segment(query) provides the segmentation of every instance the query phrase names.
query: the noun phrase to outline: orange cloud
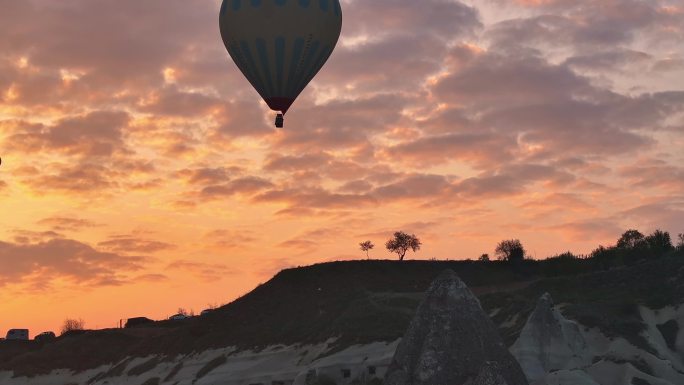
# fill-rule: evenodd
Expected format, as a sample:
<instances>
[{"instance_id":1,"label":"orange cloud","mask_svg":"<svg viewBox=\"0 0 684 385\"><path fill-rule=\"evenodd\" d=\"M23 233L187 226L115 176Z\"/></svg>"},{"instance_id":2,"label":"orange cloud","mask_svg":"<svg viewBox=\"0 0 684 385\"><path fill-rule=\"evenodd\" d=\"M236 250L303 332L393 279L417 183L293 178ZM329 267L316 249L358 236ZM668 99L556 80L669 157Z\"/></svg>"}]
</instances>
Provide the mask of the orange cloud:
<instances>
[{"instance_id":1,"label":"orange cloud","mask_svg":"<svg viewBox=\"0 0 684 385\"><path fill-rule=\"evenodd\" d=\"M629 0L460 1L358 0L344 2L345 23L341 41L327 64L288 112L284 129L273 128L273 115L230 60L216 30L217 1L169 0L69 1L36 0L7 2L0 17L0 157L0 222L0 258L9 268L0 273L0 285L42 293L41 298L71 309L87 308L93 320L120 319L111 305L123 297L154 314L166 315L181 299L155 293L192 293L195 308L206 305L205 297L222 303L247 291L279 268L354 255L360 237L383 238L398 228L414 232L426 241L421 257L477 256L502 237L519 237L541 257L565 251L587 252L599 242L614 239L625 228L661 227L674 233L682 231L682 132L684 109L680 47L684 33L681 10L660 3ZM38 298L25 293L12 297L16 312L37 321L42 316L30 312ZM90 288L86 298L71 295L74 285Z\"/></svg>"},{"instance_id":2,"label":"orange cloud","mask_svg":"<svg viewBox=\"0 0 684 385\"><path fill-rule=\"evenodd\" d=\"M107 286L124 284L128 277L127 273L141 270L146 262L146 258L141 256L127 256L101 251L78 241L67 239L53 238L48 240L37 242L14 243L0 242L0 260L4 266L0 276L0 286L12 285L17 286L29 286L35 289L46 289L51 287L51 282L64 279L75 284L83 284L89 286Z\"/></svg>"}]
</instances>

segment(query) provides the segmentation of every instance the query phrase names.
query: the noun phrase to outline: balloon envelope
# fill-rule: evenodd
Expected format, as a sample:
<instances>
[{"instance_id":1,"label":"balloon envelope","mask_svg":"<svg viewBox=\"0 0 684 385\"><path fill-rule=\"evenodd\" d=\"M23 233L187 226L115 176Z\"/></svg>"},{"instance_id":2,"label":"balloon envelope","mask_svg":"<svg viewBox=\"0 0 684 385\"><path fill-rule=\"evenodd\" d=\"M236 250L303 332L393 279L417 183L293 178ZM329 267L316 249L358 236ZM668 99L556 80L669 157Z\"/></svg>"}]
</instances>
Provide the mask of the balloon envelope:
<instances>
[{"instance_id":1,"label":"balloon envelope","mask_svg":"<svg viewBox=\"0 0 684 385\"><path fill-rule=\"evenodd\" d=\"M272 110L286 112L297 97L323 66L331 54L339 38L342 22L342 13L339 0L223 0L219 20L221 35L227 49L234 62Z\"/></svg>"}]
</instances>

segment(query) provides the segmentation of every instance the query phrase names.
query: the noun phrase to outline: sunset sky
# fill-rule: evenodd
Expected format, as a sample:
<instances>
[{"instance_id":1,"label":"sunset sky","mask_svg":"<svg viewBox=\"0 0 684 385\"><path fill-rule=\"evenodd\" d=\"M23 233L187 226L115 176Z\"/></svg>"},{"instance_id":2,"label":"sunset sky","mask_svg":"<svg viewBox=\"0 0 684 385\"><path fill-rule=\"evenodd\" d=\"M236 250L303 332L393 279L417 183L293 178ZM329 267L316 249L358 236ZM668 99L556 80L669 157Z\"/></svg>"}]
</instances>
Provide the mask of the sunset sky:
<instances>
[{"instance_id":1,"label":"sunset sky","mask_svg":"<svg viewBox=\"0 0 684 385\"><path fill-rule=\"evenodd\" d=\"M199 311L210 305L226 303L247 292L283 268L333 260L365 258L357 244L367 239L376 243L371 258L395 258L382 246L395 229L417 234L425 245L407 258L465 259L491 253L499 240L519 237L532 257L541 258L567 251L587 253L600 244L612 244L627 228L684 232L684 6L677 0L342 0L344 19L341 39L327 64L288 112L285 129L273 128L273 115L227 55L218 32L219 0L0 0L0 338L8 328L29 327L32 335L45 330L58 331L65 317L83 318L89 328L115 327L119 319L137 316L163 319L182 307Z\"/></svg>"}]
</instances>

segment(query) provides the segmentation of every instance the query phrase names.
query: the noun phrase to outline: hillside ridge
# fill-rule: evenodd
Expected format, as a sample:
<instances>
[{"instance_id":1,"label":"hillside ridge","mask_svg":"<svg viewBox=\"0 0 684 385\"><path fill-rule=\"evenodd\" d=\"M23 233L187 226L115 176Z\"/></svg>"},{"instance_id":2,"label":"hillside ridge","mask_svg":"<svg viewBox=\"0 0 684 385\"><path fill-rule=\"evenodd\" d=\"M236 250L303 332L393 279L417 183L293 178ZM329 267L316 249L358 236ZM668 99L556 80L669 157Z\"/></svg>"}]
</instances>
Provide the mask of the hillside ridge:
<instances>
[{"instance_id":1,"label":"hillside ridge","mask_svg":"<svg viewBox=\"0 0 684 385\"><path fill-rule=\"evenodd\" d=\"M160 354L170 357L181 354L231 346L241 349L262 349L268 346L319 343L335 337L338 350L356 344L393 341L403 335L425 291L434 278L445 269L454 270L478 297L508 345L513 343L540 295L548 291L558 303L568 303L564 311L570 317L600 328L609 335L623 335L630 341L648 349L648 343L638 337L642 326L637 306L643 303L655 308L679 303L684 297L684 258L669 257L642 261L631 265L593 272L592 260L572 261L571 275L549 267L553 262L529 261L514 265L505 262L449 261L384 261L374 260L333 262L283 270L247 294L207 315L182 321L163 321L128 329L108 329L61 337L52 343L40 344L32 342L0 344L0 370L12 370L18 375L33 375L61 368L84 370L108 363L115 363L126 357Z\"/></svg>"}]
</instances>

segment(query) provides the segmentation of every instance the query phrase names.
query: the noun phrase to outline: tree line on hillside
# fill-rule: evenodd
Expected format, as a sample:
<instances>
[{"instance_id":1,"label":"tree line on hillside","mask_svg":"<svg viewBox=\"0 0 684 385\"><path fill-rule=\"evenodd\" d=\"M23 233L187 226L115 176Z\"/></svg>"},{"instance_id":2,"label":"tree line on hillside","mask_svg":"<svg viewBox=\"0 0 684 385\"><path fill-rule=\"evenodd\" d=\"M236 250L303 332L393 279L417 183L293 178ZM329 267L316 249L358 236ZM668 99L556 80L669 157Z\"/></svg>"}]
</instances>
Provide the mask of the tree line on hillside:
<instances>
[{"instance_id":1,"label":"tree line on hillside","mask_svg":"<svg viewBox=\"0 0 684 385\"><path fill-rule=\"evenodd\" d=\"M622 234L614 246L605 247L600 246L587 256L579 256L582 258L591 258L604 268L608 268L612 266L619 265L631 264L640 260L658 258L665 256L680 256L684 255L684 234L677 235L677 243L673 244L670 234L666 231L656 230L647 236L637 230L631 229Z\"/></svg>"},{"instance_id":2,"label":"tree line on hillside","mask_svg":"<svg viewBox=\"0 0 684 385\"><path fill-rule=\"evenodd\" d=\"M637 230L631 229L623 233L613 246L600 246L588 255L575 255L569 251L546 259L552 261L593 259L600 267L607 268L612 266L630 264L640 260L661 257L667 255L684 255L684 233L678 234L676 244L674 244L669 233L658 229L646 236ZM387 250L398 255L400 261L403 260L408 250L416 251L420 249L422 242L415 234L409 234L398 230L385 244ZM497 244L495 251L498 260L512 263L516 263L531 259L520 240L516 239L503 240ZM361 250L366 253L366 257L369 258L369 251L375 247L372 241L368 240L359 244ZM489 254L483 254L477 259L481 262L490 262Z\"/></svg>"}]
</instances>

